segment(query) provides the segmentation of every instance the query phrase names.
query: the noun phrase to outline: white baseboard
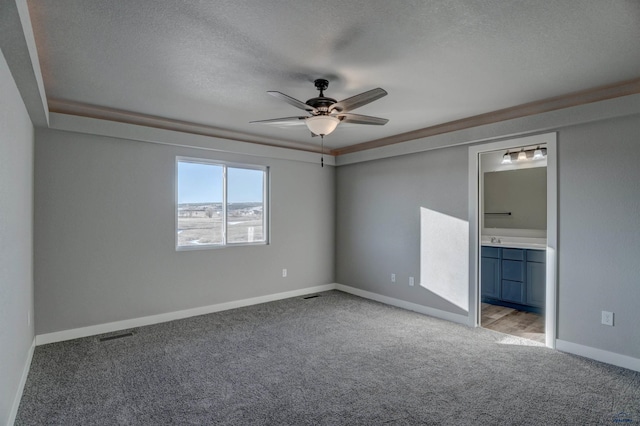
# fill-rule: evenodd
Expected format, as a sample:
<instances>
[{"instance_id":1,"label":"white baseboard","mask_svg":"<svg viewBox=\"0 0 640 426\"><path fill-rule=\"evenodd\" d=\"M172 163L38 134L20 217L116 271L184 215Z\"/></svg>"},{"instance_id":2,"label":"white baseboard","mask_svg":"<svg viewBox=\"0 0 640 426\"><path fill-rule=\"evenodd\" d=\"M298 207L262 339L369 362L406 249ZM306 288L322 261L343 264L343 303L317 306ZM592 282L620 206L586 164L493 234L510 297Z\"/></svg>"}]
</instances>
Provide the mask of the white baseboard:
<instances>
[{"instance_id":1,"label":"white baseboard","mask_svg":"<svg viewBox=\"0 0 640 426\"><path fill-rule=\"evenodd\" d=\"M228 310L258 304L330 290L335 290L336 284L327 284L318 286L284 292L212 305L154 315L90 326L38 335L35 338L36 345L40 345L74 339L102 334L127 329L155 324L180 319Z\"/></svg>"},{"instance_id":2,"label":"white baseboard","mask_svg":"<svg viewBox=\"0 0 640 426\"><path fill-rule=\"evenodd\" d=\"M381 295L341 284L332 283L323 285L296 290L223 303L178 311L119 321L55 332L37 335L35 339L35 345L41 345L113 332L121 330L150 325L201 315L294 297L336 289L365 298L457 323L467 325L469 319L464 316Z\"/></svg>"},{"instance_id":3,"label":"white baseboard","mask_svg":"<svg viewBox=\"0 0 640 426\"><path fill-rule=\"evenodd\" d=\"M14 424L16 418L23 393L30 369L31 364L36 344L36 339L34 338L28 352L27 357L19 384L18 388L16 392L9 416L7 424L9 426Z\"/></svg>"},{"instance_id":4,"label":"white baseboard","mask_svg":"<svg viewBox=\"0 0 640 426\"><path fill-rule=\"evenodd\" d=\"M431 316L441 319L468 326L468 317L413 303L363 290L340 284L335 284L335 289L358 296L394 306Z\"/></svg>"},{"instance_id":5,"label":"white baseboard","mask_svg":"<svg viewBox=\"0 0 640 426\"><path fill-rule=\"evenodd\" d=\"M581 356L617 366L640 372L640 359L627 356L600 349L595 348L557 339L556 342L556 349L560 351L569 353Z\"/></svg>"},{"instance_id":6,"label":"white baseboard","mask_svg":"<svg viewBox=\"0 0 640 426\"><path fill-rule=\"evenodd\" d=\"M460 324L468 326L468 317L421 305L336 283L323 285L218 304L167 313L120 321L44 334L36 336L29 351L17 393L10 413L8 425L12 425L16 417L21 398L30 368L35 346L101 334L201 315L294 297L331 290L338 290L361 297ZM636 371L640 371L640 359L570 342L558 339L555 341L557 350L581 356Z\"/></svg>"}]
</instances>

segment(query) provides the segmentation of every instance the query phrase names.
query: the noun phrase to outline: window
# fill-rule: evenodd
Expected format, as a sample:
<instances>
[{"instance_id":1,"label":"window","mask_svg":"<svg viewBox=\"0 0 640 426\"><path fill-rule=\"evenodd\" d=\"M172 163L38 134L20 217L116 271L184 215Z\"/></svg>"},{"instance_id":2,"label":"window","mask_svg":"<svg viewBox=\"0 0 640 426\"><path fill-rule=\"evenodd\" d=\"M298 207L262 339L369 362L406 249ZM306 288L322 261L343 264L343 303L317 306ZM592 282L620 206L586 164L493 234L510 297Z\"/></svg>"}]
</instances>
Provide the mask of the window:
<instances>
[{"instance_id":1,"label":"window","mask_svg":"<svg viewBox=\"0 0 640 426\"><path fill-rule=\"evenodd\" d=\"M267 218L268 210L267 206L268 168L261 166L230 164L205 160L178 157L176 161L176 249L190 249L220 247L234 245L267 244Z\"/></svg>"}]
</instances>

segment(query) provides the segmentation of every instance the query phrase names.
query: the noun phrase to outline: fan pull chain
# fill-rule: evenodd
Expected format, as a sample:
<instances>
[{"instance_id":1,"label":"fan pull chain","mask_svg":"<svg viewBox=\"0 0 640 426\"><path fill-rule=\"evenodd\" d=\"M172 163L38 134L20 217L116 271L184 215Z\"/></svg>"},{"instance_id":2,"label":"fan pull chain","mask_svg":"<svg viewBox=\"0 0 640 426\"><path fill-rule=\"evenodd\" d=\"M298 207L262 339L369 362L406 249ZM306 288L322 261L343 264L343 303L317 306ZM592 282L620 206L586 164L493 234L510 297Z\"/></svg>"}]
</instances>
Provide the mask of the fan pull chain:
<instances>
[{"instance_id":1,"label":"fan pull chain","mask_svg":"<svg viewBox=\"0 0 640 426\"><path fill-rule=\"evenodd\" d=\"M324 163L323 159L324 149L323 141L324 135L320 135L321 139L321 167L324 167Z\"/></svg>"}]
</instances>

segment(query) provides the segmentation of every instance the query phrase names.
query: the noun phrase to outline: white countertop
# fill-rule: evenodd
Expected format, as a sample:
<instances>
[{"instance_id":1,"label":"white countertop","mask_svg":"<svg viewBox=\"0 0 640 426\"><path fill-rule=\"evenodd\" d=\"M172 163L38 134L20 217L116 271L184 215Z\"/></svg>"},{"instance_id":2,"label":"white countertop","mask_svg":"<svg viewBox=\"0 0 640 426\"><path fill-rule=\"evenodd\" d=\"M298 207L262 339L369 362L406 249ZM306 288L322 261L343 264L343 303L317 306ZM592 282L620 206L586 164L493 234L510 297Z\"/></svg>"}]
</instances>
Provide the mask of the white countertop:
<instances>
[{"instance_id":1,"label":"white countertop","mask_svg":"<svg viewBox=\"0 0 640 426\"><path fill-rule=\"evenodd\" d=\"M507 236L507 237L495 235L496 236L489 235L487 236L483 235L481 239L481 245L486 246L511 248L532 249L546 250L546 238L518 237Z\"/></svg>"}]
</instances>

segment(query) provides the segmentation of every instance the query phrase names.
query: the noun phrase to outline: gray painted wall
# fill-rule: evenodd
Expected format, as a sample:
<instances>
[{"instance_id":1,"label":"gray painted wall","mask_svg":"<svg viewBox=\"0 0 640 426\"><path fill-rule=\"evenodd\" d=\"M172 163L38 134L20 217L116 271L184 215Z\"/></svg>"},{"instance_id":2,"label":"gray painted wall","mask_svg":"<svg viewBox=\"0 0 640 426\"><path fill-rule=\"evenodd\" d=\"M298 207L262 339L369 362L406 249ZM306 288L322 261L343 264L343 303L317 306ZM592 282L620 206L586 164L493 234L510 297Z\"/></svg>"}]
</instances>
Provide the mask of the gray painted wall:
<instances>
[{"instance_id":1,"label":"gray painted wall","mask_svg":"<svg viewBox=\"0 0 640 426\"><path fill-rule=\"evenodd\" d=\"M558 145L559 151L559 295L558 338L564 340L634 357L640 359L640 227L640 115L568 128L560 132ZM601 310L614 311L614 327L601 325Z\"/></svg>"},{"instance_id":2,"label":"gray painted wall","mask_svg":"<svg viewBox=\"0 0 640 426\"><path fill-rule=\"evenodd\" d=\"M8 422L11 410L34 337L33 321L28 318L33 311L33 127L4 57L0 53L0 129L0 425Z\"/></svg>"},{"instance_id":3,"label":"gray painted wall","mask_svg":"<svg viewBox=\"0 0 640 426\"><path fill-rule=\"evenodd\" d=\"M40 334L227 302L334 282L334 168L309 163L218 153L210 151L43 129L36 132L35 188L36 194L35 232L35 281L36 333ZM177 155L271 166L271 244L267 246L248 246L219 249L176 252L174 246L174 199L175 159ZM288 278L282 278L282 268L288 268Z\"/></svg>"},{"instance_id":4,"label":"gray painted wall","mask_svg":"<svg viewBox=\"0 0 640 426\"><path fill-rule=\"evenodd\" d=\"M425 280L420 275L420 207L468 221L468 183L467 172L468 156L467 147L449 148L339 167L337 171L336 258L336 277L338 283L383 295L466 316L467 312L444 298L422 287L418 283ZM415 277L416 286L409 287L408 280L410 276ZM397 283L391 283L390 278L391 273L396 273ZM468 282L463 282L460 290L467 292Z\"/></svg>"},{"instance_id":5,"label":"gray painted wall","mask_svg":"<svg viewBox=\"0 0 640 426\"><path fill-rule=\"evenodd\" d=\"M639 278L640 274L640 170L640 115L614 119L559 129L558 154L559 186L559 241L558 245L559 295L558 339L634 357L640 359L640 308ZM405 277L417 273L419 265L419 247L418 209L421 205L468 221L467 147L452 147L339 167L337 171L337 200L336 281L342 284L458 314L467 314L419 286L409 288ZM613 328L600 324L601 310L614 311L616 324ZM399 283L391 284L388 275L393 272L399 274Z\"/></svg>"}]
</instances>

